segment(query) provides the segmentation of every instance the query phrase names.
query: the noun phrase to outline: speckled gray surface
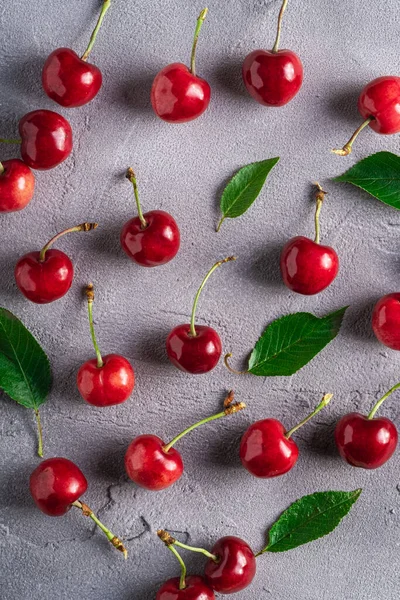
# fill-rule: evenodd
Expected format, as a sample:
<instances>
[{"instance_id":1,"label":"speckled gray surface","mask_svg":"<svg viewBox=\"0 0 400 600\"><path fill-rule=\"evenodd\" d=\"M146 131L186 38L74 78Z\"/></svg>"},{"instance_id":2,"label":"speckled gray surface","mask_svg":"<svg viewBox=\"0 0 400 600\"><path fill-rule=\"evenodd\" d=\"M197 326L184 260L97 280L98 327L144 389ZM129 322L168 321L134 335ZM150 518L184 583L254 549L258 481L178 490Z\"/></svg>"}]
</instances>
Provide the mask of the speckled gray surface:
<instances>
[{"instance_id":1,"label":"speckled gray surface","mask_svg":"<svg viewBox=\"0 0 400 600\"><path fill-rule=\"evenodd\" d=\"M33 415L7 398L1 397L0 594L1 600L151 600L162 581L178 574L178 564L155 537L156 528L165 527L194 544L210 546L221 534L239 534L259 549L267 527L292 500L317 490L365 488L359 502L339 528L327 538L288 553L262 557L253 586L238 595L241 599L397 600L399 580L400 489L399 454L377 472L350 469L337 457L332 441L333 422L346 410L368 410L375 399L399 379L399 355L378 344L370 329L371 308L379 295L398 290L400 214L359 191L327 181L359 159L381 149L397 152L400 137L383 137L366 130L348 160L331 155L328 149L344 142L360 120L355 107L358 91L369 79L398 70L399 9L396 0L291 2L285 18L282 45L296 50L304 61L305 79L300 95L284 109L268 109L255 104L245 92L240 77L241 60L252 48L272 46L280 0L209 1L210 12L199 43L198 72L212 84L213 98L207 114L191 124L172 126L157 119L150 108L149 91L153 75L168 62L188 59L195 19L203 5L179 0L132 1L114 0L91 57L104 73L104 87L94 102L84 108L59 111L70 119L75 135L75 149L66 163L52 171L38 173L36 198L23 212L1 216L0 303L16 313L31 328L51 357L55 383L43 413L46 456L62 455L76 461L90 481L86 501L114 531L126 539L130 554L126 564L82 515L72 513L54 520L36 511L27 488L28 475L38 463ZM285 378L235 377L221 365L206 376L187 376L170 366L163 351L166 334L172 326L188 319L193 295L204 273L215 260L233 252L240 258L215 274L199 304L199 319L218 328L226 351L234 351L239 365L268 321L291 311L307 310L320 315L351 303L340 336L296 376ZM0 1L0 114L2 135L14 136L19 118L33 108L60 109L43 95L40 84L41 64L52 49L65 45L83 52L101 0L16 0ZM225 390L233 387L248 411L197 431L179 444L187 468L180 482L158 495L136 488L124 475L123 456L129 441L139 433L154 432L168 439L188 424L218 408ZM279 249L291 234L312 234L313 207L310 183L318 178L330 191L322 214L322 237L340 251L341 274L330 288L317 297L299 297L282 286L277 268ZM289 426L298 421L326 390L336 394L330 406L297 436L302 456L292 474L266 482L253 479L240 467L237 454L240 435L252 420L272 415ZM95 314L102 351L119 351L131 359L137 374L136 390L127 404L103 410L87 406L79 399L74 378L79 365L93 354L81 289L91 279L97 287ZM76 262L76 278L70 293L62 300L44 307L31 304L17 292L12 269L19 255L42 246L56 231L88 219L101 223L96 233L71 235L59 244ZM122 173L129 164L137 170L144 209L161 208L172 212L181 226L182 250L172 263L156 270L138 268L124 256L118 244L121 225L135 212L131 190ZM228 177L242 164L278 155L282 157L257 203L240 219L225 222L220 234L214 233L220 192ZM382 411L399 422L399 400L393 396ZM189 570L201 571L203 559L188 556ZM16 149L1 147L1 158L13 157Z\"/></svg>"}]
</instances>

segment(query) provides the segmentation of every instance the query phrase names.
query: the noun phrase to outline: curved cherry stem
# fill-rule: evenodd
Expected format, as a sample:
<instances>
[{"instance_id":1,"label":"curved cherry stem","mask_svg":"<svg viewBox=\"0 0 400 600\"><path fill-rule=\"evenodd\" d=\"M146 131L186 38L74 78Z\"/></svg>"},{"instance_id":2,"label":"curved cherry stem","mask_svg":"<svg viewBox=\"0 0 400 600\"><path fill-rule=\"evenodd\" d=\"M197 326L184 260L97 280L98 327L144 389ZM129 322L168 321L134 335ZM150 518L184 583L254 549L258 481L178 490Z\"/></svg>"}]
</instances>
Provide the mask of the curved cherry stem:
<instances>
[{"instance_id":1,"label":"curved cherry stem","mask_svg":"<svg viewBox=\"0 0 400 600\"><path fill-rule=\"evenodd\" d=\"M89 324L92 341L95 351L97 359L97 367L102 368L104 364L102 358L97 341L94 328L93 315L94 288L93 284L91 283L86 286L85 293L87 298L88 310Z\"/></svg>"},{"instance_id":2,"label":"curved cherry stem","mask_svg":"<svg viewBox=\"0 0 400 600\"><path fill-rule=\"evenodd\" d=\"M21 144L22 140L20 139L10 139L0 138L0 143L11 144Z\"/></svg>"},{"instance_id":3,"label":"curved cherry stem","mask_svg":"<svg viewBox=\"0 0 400 600\"><path fill-rule=\"evenodd\" d=\"M111 0L104 0L98 20L94 30L93 31L88 45L84 53L81 57L81 60L86 61L87 60L95 42L97 35L102 23L106 13L110 7L111 3Z\"/></svg>"},{"instance_id":4,"label":"curved cherry stem","mask_svg":"<svg viewBox=\"0 0 400 600\"><path fill-rule=\"evenodd\" d=\"M45 254L48 249L61 237L69 233L84 231L86 232L97 228L99 224L95 223L90 223L86 222L77 226L69 228L55 235L41 250L39 256L39 262L45 262Z\"/></svg>"},{"instance_id":5,"label":"curved cherry stem","mask_svg":"<svg viewBox=\"0 0 400 600\"><path fill-rule=\"evenodd\" d=\"M196 294L194 301L191 315L190 330L190 335L194 337L197 335L195 327L195 319L197 306L200 295L207 281L214 271L223 264L236 260L236 257L231 256L217 262L213 266L208 272L204 278Z\"/></svg>"},{"instance_id":6,"label":"curved cherry stem","mask_svg":"<svg viewBox=\"0 0 400 600\"><path fill-rule=\"evenodd\" d=\"M330 401L334 394L325 394L321 401L312 413L311 413L304 419L301 422L285 433L285 439L289 439L295 431L296 431L310 420L324 408L328 405Z\"/></svg>"},{"instance_id":7,"label":"curved cherry stem","mask_svg":"<svg viewBox=\"0 0 400 600\"><path fill-rule=\"evenodd\" d=\"M233 403L233 392L230 392L224 402L224 410L216 414L207 417L195 423L187 428L176 436L167 444L163 448L164 452L168 453L169 450L183 437L195 429L207 423L236 413L247 407L244 402Z\"/></svg>"},{"instance_id":8,"label":"curved cherry stem","mask_svg":"<svg viewBox=\"0 0 400 600\"><path fill-rule=\"evenodd\" d=\"M196 55L196 51L199 35L203 24L208 12L208 8L204 8L201 12L197 20L197 22L194 37L191 54L191 63L190 70L195 77L196 73L195 63Z\"/></svg>"},{"instance_id":9,"label":"curved cherry stem","mask_svg":"<svg viewBox=\"0 0 400 600\"><path fill-rule=\"evenodd\" d=\"M314 241L318 244L320 243L320 224L319 219L322 206L324 200L324 196L328 193L323 190L320 184L317 182L314 184L317 186L316 199L315 226L315 237Z\"/></svg>"},{"instance_id":10,"label":"curved cherry stem","mask_svg":"<svg viewBox=\"0 0 400 600\"><path fill-rule=\"evenodd\" d=\"M232 357L232 353L227 353L224 358L224 363L227 369L232 373L238 375L243 375L248 373L248 370L245 370L241 371L237 370L232 367L231 366L228 361Z\"/></svg>"},{"instance_id":11,"label":"curved cherry stem","mask_svg":"<svg viewBox=\"0 0 400 600\"><path fill-rule=\"evenodd\" d=\"M345 156L349 155L352 151L352 146L355 140L359 134L365 127L369 125L372 120L374 120L374 117L369 117L358 127L349 140L341 149L333 149L332 152L340 156Z\"/></svg>"},{"instance_id":12,"label":"curved cherry stem","mask_svg":"<svg viewBox=\"0 0 400 600\"><path fill-rule=\"evenodd\" d=\"M399 383L394 386L387 392L384 395L375 405L370 412L368 416L368 420L372 420L383 402L396 390L400 388L400 383Z\"/></svg>"},{"instance_id":13,"label":"curved cherry stem","mask_svg":"<svg viewBox=\"0 0 400 600\"><path fill-rule=\"evenodd\" d=\"M272 49L273 54L274 53L278 52L279 45L280 41L281 30L282 26L282 22L283 16L287 6L288 0L283 0L283 2L279 13L278 20L277 29L277 33L274 45Z\"/></svg>"},{"instance_id":14,"label":"curved cherry stem","mask_svg":"<svg viewBox=\"0 0 400 600\"><path fill-rule=\"evenodd\" d=\"M137 181L135 174L132 168L128 168L126 175L126 178L132 183L136 202L138 214L142 227L144 230L148 225L144 217L142 212L141 205L138 192Z\"/></svg>"},{"instance_id":15,"label":"curved cherry stem","mask_svg":"<svg viewBox=\"0 0 400 600\"><path fill-rule=\"evenodd\" d=\"M37 452L39 457L43 458L43 434L41 422L40 414L38 409L35 409L34 411L37 424L38 434L38 448Z\"/></svg>"},{"instance_id":16,"label":"curved cherry stem","mask_svg":"<svg viewBox=\"0 0 400 600\"><path fill-rule=\"evenodd\" d=\"M113 546L123 554L126 560L128 556L128 553L126 549L121 540L110 531L98 518L93 512L84 502L80 501L76 501L71 504L80 509L85 517L86 515L93 520L97 526L101 529Z\"/></svg>"},{"instance_id":17,"label":"curved cherry stem","mask_svg":"<svg viewBox=\"0 0 400 600\"><path fill-rule=\"evenodd\" d=\"M166 547L174 554L174 555L177 559L179 563L181 568L181 572L179 585L179 589L182 590L186 588L186 575L187 571L186 566L182 558L179 553L172 544Z\"/></svg>"},{"instance_id":18,"label":"curved cherry stem","mask_svg":"<svg viewBox=\"0 0 400 600\"><path fill-rule=\"evenodd\" d=\"M200 553L217 563L219 562L219 558L215 555L203 548L195 547L187 545L178 541L165 530L158 530L157 533L158 537L163 541L166 546L170 549L174 546L178 546L180 548L196 553Z\"/></svg>"}]
</instances>

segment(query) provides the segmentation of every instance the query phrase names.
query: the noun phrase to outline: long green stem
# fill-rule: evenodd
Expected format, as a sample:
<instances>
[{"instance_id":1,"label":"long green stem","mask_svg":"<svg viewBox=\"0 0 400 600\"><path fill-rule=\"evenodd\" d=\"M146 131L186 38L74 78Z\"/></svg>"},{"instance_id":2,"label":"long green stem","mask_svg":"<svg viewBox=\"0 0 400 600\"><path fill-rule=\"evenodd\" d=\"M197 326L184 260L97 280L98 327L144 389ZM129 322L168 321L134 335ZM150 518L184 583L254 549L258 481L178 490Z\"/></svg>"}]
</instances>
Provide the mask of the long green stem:
<instances>
[{"instance_id":1,"label":"long green stem","mask_svg":"<svg viewBox=\"0 0 400 600\"><path fill-rule=\"evenodd\" d=\"M84 515L92 519L97 526L101 529L113 546L123 554L125 559L127 559L128 555L127 551L121 540L110 531L98 518L88 506L84 503L80 501L76 501L71 504L80 509Z\"/></svg>"},{"instance_id":2,"label":"long green stem","mask_svg":"<svg viewBox=\"0 0 400 600\"><path fill-rule=\"evenodd\" d=\"M21 139L10 139L0 138L0 143L11 144L21 144Z\"/></svg>"},{"instance_id":3,"label":"long green stem","mask_svg":"<svg viewBox=\"0 0 400 600\"><path fill-rule=\"evenodd\" d=\"M217 262L213 266L208 272L202 282L196 294L192 310L190 326L190 332L191 336L196 337L197 334L195 328L195 319L197 306L200 295L207 281L213 272L224 263L236 260L236 257L231 256Z\"/></svg>"},{"instance_id":4,"label":"long green stem","mask_svg":"<svg viewBox=\"0 0 400 600\"><path fill-rule=\"evenodd\" d=\"M327 406L334 394L325 394L321 401L312 413L311 413L304 419L302 421L287 432L285 434L286 439L290 438L292 434L309 421L325 407Z\"/></svg>"},{"instance_id":5,"label":"long green stem","mask_svg":"<svg viewBox=\"0 0 400 600\"><path fill-rule=\"evenodd\" d=\"M94 44L99 30L101 26L103 20L107 11L110 7L111 3L111 0L104 0L98 20L95 28L90 38L89 44L88 44L87 48L81 58L84 62L87 60Z\"/></svg>"},{"instance_id":6,"label":"long green stem","mask_svg":"<svg viewBox=\"0 0 400 600\"><path fill-rule=\"evenodd\" d=\"M89 223L85 222L77 226L69 228L55 235L41 250L39 256L39 262L44 262L45 258L46 251L61 237L68 233L84 231L86 232L97 228L99 224L95 223Z\"/></svg>"},{"instance_id":7,"label":"long green stem","mask_svg":"<svg viewBox=\"0 0 400 600\"><path fill-rule=\"evenodd\" d=\"M177 559L179 563L181 568L181 572L179 585L179 589L182 590L186 588L186 575L187 571L186 566L182 558L178 552L173 545L168 545L167 547L174 555Z\"/></svg>"},{"instance_id":8,"label":"long green stem","mask_svg":"<svg viewBox=\"0 0 400 600\"><path fill-rule=\"evenodd\" d=\"M400 388L400 383L399 383L394 386L387 392L384 395L375 405L371 411L368 416L368 419L373 419L376 413L380 407L383 402L396 390Z\"/></svg>"},{"instance_id":9,"label":"long green stem","mask_svg":"<svg viewBox=\"0 0 400 600\"><path fill-rule=\"evenodd\" d=\"M314 183L317 187L316 200L315 225L315 237L314 241L318 244L320 243L320 224L319 219L322 206L324 200L324 196L328 193L324 191L319 183Z\"/></svg>"},{"instance_id":10,"label":"long green stem","mask_svg":"<svg viewBox=\"0 0 400 600\"><path fill-rule=\"evenodd\" d=\"M39 457L43 458L43 434L41 422L40 414L38 409L35 409L34 411L36 419L38 432L38 448L37 452Z\"/></svg>"},{"instance_id":11,"label":"long green stem","mask_svg":"<svg viewBox=\"0 0 400 600\"><path fill-rule=\"evenodd\" d=\"M359 134L364 128L370 124L374 117L369 117L358 127L349 140L341 149L333 149L332 152L336 154L341 156L345 156L349 155L352 151L352 146L355 140Z\"/></svg>"},{"instance_id":12,"label":"long green stem","mask_svg":"<svg viewBox=\"0 0 400 600\"><path fill-rule=\"evenodd\" d=\"M126 178L132 183L136 202L138 214L143 229L147 228L147 223L144 217L141 207L141 205L139 197L136 177L134 172L132 168L128 168L126 175Z\"/></svg>"},{"instance_id":13,"label":"long green stem","mask_svg":"<svg viewBox=\"0 0 400 600\"><path fill-rule=\"evenodd\" d=\"M93 284L91 283L86 286L86 293L88 308L88 313L90 330L92 341L95 351L97 359L97 367L102 368L104 363L103 362L100 350L97 341L94 328L93 315L94 288Z\"/></svg>"},{"instance_id":14,"label":"long green stem","mask_svg":"<svg viewBox=\"0 0 400 600\"><path fill-rule=\"evenodd\" d=\"M274 45L272 51L274 53L278 52L279 45L280 41L281 30L282 26L282 22L283 16L287 6L288 0L283 0L283 2L279 13L278 20L277 29L277 33Z\"/></svg>"},{"instance_id":15,"label":"long green stem","mask_svg":"<svg viewBox=\"0 0 400 600\"><path fill-rule=\"evenodd\" d=\"M203 24L208 12L208 8L204 8L201 12L198 18L195 31L194 37L191 54L191 65L190 70L193 75L196 75L195 61L196 57L196 51L199 35Z\"/></svg>"}]
</instances>

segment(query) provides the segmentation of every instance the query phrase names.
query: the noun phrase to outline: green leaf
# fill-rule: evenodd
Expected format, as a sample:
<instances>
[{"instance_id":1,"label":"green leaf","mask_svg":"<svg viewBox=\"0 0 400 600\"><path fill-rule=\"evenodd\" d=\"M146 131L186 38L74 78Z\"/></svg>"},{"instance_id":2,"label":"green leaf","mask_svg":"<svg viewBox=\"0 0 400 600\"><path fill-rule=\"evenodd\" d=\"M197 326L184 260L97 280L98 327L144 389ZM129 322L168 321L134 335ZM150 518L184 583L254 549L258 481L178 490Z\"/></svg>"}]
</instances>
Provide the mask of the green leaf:
<instances>
[{"instance_id":1,"label":"green leaf","mask_svg":"<svg viewBox=\"0 0 400 600\"><path fill-rule=\"evenodd\" d=\"M382 151L367 157L356 164L343 174L333 179L333 181L350 183L364 190L382 202L395 208L400 210L400 157L390 152Z\"/></svg>"},{"instance_id":2,"label":"green leaf","mask_svg":"<svg viewBox=\"0 0 400 600\"><path fill-rule=\"evenodd\" d=\"M279 518L270 529L268 544L261 552L284 552L322 537L333 531L339 524L342 519L350 510L361 494L361 488L350 492L336 491L318 492L311 495L304 496L292 504Z\"/></svg>"},{"instance_id":3,"label":"green leaf","mask_svg":"<svg viewBox=\"0 0 400 600\"><path fill-rule=\"evenodd\" d=\"M264 184L269 173L279 160L279 156L263 161L252 163L241 168L233 177L225 188L222 195L220 205L222 217L218 226L217 231L219 230L222 223L226 218L236 218L246 212L257 198Z\"/></svg>"},{"instance_id":4,"label":"green leaf","mask_svg":"<svg viewBox=\"0 0 400 600\"><path fill-rule=\"evenodd\" d=\"M305 365L331 341L335 338L340 328L347 306L324 317L319 318L309 313L296 313L287 315L272 322L265 330L257 342L250 356L248 372L258 376L288 376L293 374Z\"/></svg>"}]
</instances>

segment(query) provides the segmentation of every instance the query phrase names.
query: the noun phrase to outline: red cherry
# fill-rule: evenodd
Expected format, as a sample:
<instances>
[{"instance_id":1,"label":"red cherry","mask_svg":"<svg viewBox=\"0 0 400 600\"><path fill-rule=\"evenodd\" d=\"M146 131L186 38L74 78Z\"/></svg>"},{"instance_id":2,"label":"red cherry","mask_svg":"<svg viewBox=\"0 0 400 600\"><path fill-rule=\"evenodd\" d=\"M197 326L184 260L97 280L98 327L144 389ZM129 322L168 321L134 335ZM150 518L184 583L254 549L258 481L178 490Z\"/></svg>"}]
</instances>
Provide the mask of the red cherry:
<instances>
[{"instance_id":1,"label":"red cherry","mask_svg":"<svg viewBox=\"0 0 400 600\"><path fill-rule=\"evenodd\" d=\"M378 340L389 348L396 350L400 350L400 293L392 293L381 298L376 304L373 310L372 319L372 328Z\"/></svg>"},{"instance_id":2,"label":"red cherry","mask_svg":"<svg viewBox=\"0 0 400 600\"><path fill-rule=\"evenodd\" d=\"M89 231L97 227L97 223L84 223L75 227L62 231L51 239L40 252L38 251L31 252L21 257L16 264L14 273L16 282L23 295L31 301L40 304L48 303L59 299L67 293L71 286L74 274L74 270L73 265L69 257L61 251L56 249L49 249L52 244L62 236L68 233L79 231Z\"/></svg>"},{"instance_id":3,"label":"red cherry","mask_svg":"<svg viewBox=\"0 0 400 600\"><path fill-rule=\"evenodd\" d=\"M171 215L164 211L159 210L155 210L148 212L143 215L138 195L136 178L132 169L128 169L127 174L127 178L131 181L133 185L139 216L133 218L124 224L121 234L121 245L126 254L135 262L142 266L149 267L153 267L165 264L172 260L176 255L180 246L180 234L178 226L176 222Z\"/></svg>"},{"instance_id":4,"label":"red cherry","mask_svg":"<svg viewBox=\"0 0 400 600\"><path fill-rule=\"evenodd\" d=\"M280 265L283 281L288 288L300 294L309 295L317 294L329 286L337 276L339 269L339 259L334 249L328 246L321 245L319 241L319 215L325 193L317 183L318 189L316 195L317 200L316 217L315 215L316 236L314 241L306 237L300 236L291 239L283 248L280 259Z\"/></svg>"},{"instance_id":5,"label":"red cherry","mask_svg":"<svg viewBox=\"0 0 400 600\"><path fill-rule=\"evenodd\" d=\"M21 210L27 206L33 197L35 184L35 178L33 173L27 165L22 161L18 159L11 159L0 163L0 212L12 212Z\"/></svg>"},{"instance_id":6,"label":"red cherry","mask_svg":"<svg viewBox=\"0 0 400 600\"><path fill-rule=\"evenodd\" d=\"M197 76L195 69L195 56L197 43L200 30L208 11L204 9L199 16L197 23L192 50L190 69L181 63L173 63L163 68L156 76L153 82L151 92L151 101L154 111L162 120L172 123L181 123L190 121L199 117L208 107L210 100L211 90L208 82Z\"/></svg>"},{"instance_id":7,"label":"red cherry","mask_svg":"<svg viewBox=\"0 0 400 600\"><path fill-rule=\"evenodd\" d=\"M226 536L217 541L211 552L217 558L217 562L211 559L208 560L205 567L205 578L208 585L217 592L225 594L229 594L238 592L246 588L252 581L256 573L256 559L254 554L249 545L240 538L232 536Z\"/></svg>"},{"instance_id":8,"label":"red cherry","mask_svg":"<svg viewBox=\"0 0 400 600\"><path fill-rule=\"evenodd\" d=\"M33 169L40 170L46 170L55 167L64 161L70 154L72 150L72 130L68 121L63 117L57 113L47 110L37 110L26 114L19 122L19 132L22 139L21 146L21 154L22 158L27 165Z\"/></svg>"},{"instance_id":9,"label":"red cherry","mask_svg":"<svg viewBox=\"0 0 400 600\"><path fill-rule=\"evenodd\" d=\"M185 577L185 588L180 589L180 578L178 577L170 579L164 583L158 591L156 596L156 600L215 600L215 596L213 590L208 586L203 578L196 575Z\"/></svg>"}]
</instances>

